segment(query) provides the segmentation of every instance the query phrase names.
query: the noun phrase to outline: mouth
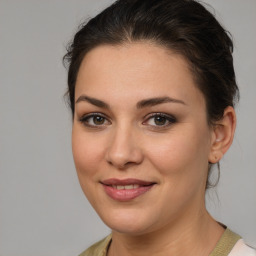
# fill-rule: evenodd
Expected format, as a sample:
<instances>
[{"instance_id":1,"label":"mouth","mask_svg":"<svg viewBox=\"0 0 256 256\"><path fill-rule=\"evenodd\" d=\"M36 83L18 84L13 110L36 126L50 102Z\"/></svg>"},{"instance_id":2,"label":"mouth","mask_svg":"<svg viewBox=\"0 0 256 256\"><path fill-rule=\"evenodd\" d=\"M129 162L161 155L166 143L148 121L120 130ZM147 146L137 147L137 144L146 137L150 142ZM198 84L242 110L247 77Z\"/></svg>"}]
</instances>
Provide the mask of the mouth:
<instances>
[{"instance_id":1,"label":"mouth","mask_svg":"<svg viewBox=\"0 0 256 256\"><path fill-rule=\"evenodd\" d=\"M126 179L122 180L118 179L109 179L101 182L100 183L102 184L105 191L108 196L113 199L119 201L129 201L134 199L149 191L156 183L155 182L151 182L135 179Z\"/></svg>"},{"instance_id":2,"label":"mouth","mask_svg":"<svg viewBox=\"0 0 256 256\"><path fill-rule=\"evenodd\" d=\"M124 190L136 189L140 187L140 185L136 184L132 184L128 185L112 185L113 188L119 190L126 189Z\"/></svg>"}]
</instances>

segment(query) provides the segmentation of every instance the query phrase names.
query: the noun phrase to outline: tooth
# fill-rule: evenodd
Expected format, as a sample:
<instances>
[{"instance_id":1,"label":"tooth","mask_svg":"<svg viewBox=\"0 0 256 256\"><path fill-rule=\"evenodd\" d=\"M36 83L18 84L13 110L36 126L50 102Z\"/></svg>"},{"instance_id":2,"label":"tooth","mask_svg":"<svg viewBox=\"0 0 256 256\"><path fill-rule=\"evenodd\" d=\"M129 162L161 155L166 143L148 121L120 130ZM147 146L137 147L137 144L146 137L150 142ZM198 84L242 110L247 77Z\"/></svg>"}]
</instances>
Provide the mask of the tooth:
<instances>
[{"instance_id":1,"label":"tooth","mask_svg":"<svg viewBox=\"0 0 256 256\"><path fill-rule=\"evenodd\" d=\"M137 184L132 184L128 185L112 185L113 188L116 189L120 190L127 189L127 190L139 188L140 186Z\"/></svg>"},{"instance_id":2,"label":"tooth","mask_svg":"<svg viewBox=\"0 0 256 256\"><path fill-rule=\"evenodd\" d=\"M130 190L128 189L133 189L134 187L134 185L132 184L130 185L125 185L125 189Z\"/></svg>"}]
</instances>

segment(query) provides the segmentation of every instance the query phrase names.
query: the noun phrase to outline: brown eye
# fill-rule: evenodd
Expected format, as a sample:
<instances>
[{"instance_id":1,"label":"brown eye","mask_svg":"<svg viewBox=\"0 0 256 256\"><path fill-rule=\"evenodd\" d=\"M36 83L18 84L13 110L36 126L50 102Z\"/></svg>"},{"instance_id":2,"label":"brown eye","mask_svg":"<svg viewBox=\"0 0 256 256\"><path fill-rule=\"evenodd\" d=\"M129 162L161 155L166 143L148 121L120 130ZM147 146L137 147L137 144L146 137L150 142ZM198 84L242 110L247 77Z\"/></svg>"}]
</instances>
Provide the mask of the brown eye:
<instances>
[{"instance_id":1,"label":"brown eye","mask_svg":"<svg viewBox=\"0 0 256 256\"><path fill-rule=\"evenodd\" d=\"M93 119L93 123L96 125L100 125L104 124L105 120L106 119L101 116L94 116Z\"/></svg>"},{"instance_id":2,"label":"brown eye","mask_svg":"<svg viewBox=\"0 0 256 256\"><path fill-rule=\"evenodd\" d=\"M144 123L142 124L147 125L153 128L166 128L170 126L175 123L176 123L176 118L169 114L161 113L153 113L149 115L149 116Z\"/></svg>"},{"instance_id":3,"label":"brown eye","mask_svg":"<svg viewBox=\"0 0 256 256\"><path fill-rule=\"evenodd\" d=\"M104 127L111 124L111 122L105 117L101 114L96 113L92 113L84 116L80 118L80 122L84 125L88 127L97 128Z\"/></svg>"},{"instance_id":4,"label":"brown eye","mask_svg":"<svg viewBox=\"0 0 256 256\"><path fill-rule=\"evenodd\" d=\"M157 126L161 126L165 125L167 121L166 117L161 116L157 116L155 117L154 118L154 122Z\"/></svg>"}]
</instances>

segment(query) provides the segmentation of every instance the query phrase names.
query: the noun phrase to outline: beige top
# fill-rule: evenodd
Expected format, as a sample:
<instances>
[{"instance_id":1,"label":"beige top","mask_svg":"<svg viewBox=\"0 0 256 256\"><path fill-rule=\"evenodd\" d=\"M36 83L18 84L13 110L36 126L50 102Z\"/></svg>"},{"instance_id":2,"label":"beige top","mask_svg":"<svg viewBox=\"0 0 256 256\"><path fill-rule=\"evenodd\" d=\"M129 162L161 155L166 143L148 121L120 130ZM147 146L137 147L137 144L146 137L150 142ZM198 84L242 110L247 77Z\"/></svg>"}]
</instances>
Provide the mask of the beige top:
<instances>
[{"instance_id":1,"label":"beige top","mask_svg":"<svg viewBox=\"0 0 256 256\"><path fill-rule=\"evenodd\" d=\"M209 256L256 256L256 251L251 248L243 243L243 241L240 236L231 231L230 229L226 228L225 232L223 234L217 244L215 248L211 253ZM107 251L109 246L111 242L111 235L107 236L107 237L91 246L85 251L78 256L107 256Z\"/></svg>"}]
</instances>

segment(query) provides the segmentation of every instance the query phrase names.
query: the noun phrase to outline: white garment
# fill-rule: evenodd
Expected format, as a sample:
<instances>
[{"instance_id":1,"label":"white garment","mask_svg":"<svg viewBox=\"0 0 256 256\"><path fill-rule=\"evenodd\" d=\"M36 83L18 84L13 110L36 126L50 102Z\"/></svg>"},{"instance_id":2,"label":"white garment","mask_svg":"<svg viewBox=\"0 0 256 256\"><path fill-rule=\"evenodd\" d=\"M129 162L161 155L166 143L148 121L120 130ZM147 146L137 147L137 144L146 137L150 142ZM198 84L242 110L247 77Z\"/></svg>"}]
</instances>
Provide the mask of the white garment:
<instances>
[{"instance_id":1,"label":"white garment","mask_svg":"<svg viewBox=\"0 0 256 256\"><path fill-rule=\"evenodd\" d=\"M243 239L238 240L237 242L231 251L228 255L229 256L256 256L256 250L250 247L244 243Z\"/></svg>"}]
</instances>

